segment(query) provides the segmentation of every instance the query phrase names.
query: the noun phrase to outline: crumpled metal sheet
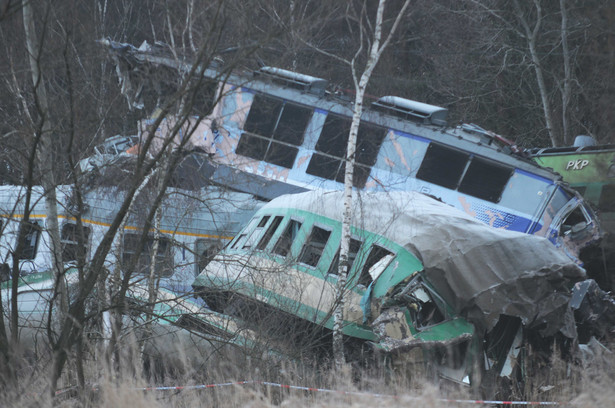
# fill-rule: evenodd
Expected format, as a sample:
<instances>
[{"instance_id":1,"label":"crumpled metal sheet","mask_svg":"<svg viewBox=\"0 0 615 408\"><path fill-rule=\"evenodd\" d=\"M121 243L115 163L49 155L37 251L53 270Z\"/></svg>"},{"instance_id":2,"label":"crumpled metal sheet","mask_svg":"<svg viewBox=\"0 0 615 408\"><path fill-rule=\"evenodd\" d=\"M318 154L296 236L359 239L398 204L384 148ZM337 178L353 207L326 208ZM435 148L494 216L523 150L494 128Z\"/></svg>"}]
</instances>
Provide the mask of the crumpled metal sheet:
<instances>
[{"instance_id":1,"label":"crumpled metal sheet","mask_svg":"<svg viewBox=\"0 0 615 408\"><path fill-rule=\"evenodd\" d=\"M570 305L574 311L576 324L579 331L579 337L587 338L593 336L602 337L615 331L615 299L608 293L602 290L593 279L588 279L584 281L576 283L573 290L573 294Z\"/></svg>"},{"instance_id":2,"label":"crumpled metal sheet","mask_svg":"<svg viewBox=\"0 0 615 408\"><path fill-rule=\"evenodd\" d=\"M416 192L356 193L353 225L382 235L403 245L424 264L424 277L453 308L455 312L465 317L479 329L488 330L493 328L501 314L519 317L525 326L538 329L544 337L560 331L567 337L576 337L573 313L568 304L571 296L569 288L572 283L585 278L585 271L545 238L489 227L455 208ZM343 192L320 191L286 196L289 205L315 212L340 220L343 212Z\"/></svg>"}]
</instances>

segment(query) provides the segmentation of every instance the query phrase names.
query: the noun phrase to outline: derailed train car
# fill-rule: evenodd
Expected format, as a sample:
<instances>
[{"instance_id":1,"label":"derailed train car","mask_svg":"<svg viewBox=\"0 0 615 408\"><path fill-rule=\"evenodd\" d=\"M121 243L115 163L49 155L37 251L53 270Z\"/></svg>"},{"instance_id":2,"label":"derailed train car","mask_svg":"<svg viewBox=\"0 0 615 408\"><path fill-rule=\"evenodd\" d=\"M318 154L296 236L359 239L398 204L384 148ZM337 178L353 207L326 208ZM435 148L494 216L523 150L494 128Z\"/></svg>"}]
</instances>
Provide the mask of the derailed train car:
<instances>
[{"instance_id":1,"label":"derailed train car","mask_svg":"<svg viewBox=\"0 0 615 408\"><path fill-rule=\"evenodd\" d=\"M597 240L600 230L595 214L577 193L562 182L561 176L540 167L523 156L511 141L473 124L451 126L447 123L448 109L396 96L387 95L365 104L358 133L356 160L353 183L358 191L416 191L432 195L490 226L546 237L575 259L583 247ZM346 148L352 115L352 99L334 89L325 79L272 67L263 67L254 71L226 73L221 67L200 67L205 85L195 91L198 98L193 107L194 113L190 126L195 129L189 143L193 150L207 153L202 170L211 181L268 199L284 194L321 188L339 191L343 186ZM169 55L163 47L144 44L140 48L104 40L116 65L123 91L133 106L141 105L142 89L162 89L161 82L172 90L179 89L179 72L190 72L191 64ZM149 128L153 121L143 121L140 133L154 132L159 140L170 137L174 119L168 118L156 129ZM158 100L175 94L158 94ZM186 131L175 136L178 140L185 137Z\"/></svg>"},{"instance_id":2,"label":"derailed train car","mask_svg":"<svg viewBox=\"0 0 615 408\"><path fill-rule=\"evenodd\" d=\"M212 349L206 346L214 341L248 347L251 343L250 336L229 319L204 308L203 303L191 297L191 282L213 255L231 238L262 204L251 196L211 187L206 189L192 191L170 188L163 202L159 229L148 233L143 249L138 253L139 241L143 233L142 216L150 201L145 193L136 199L123 231L119 232L106 259L106 267L112 274L117 268L120 277L130 274L131 278L126 298L128 309L125 315L127 329L141 330L148 321L150 334L139 331L139 336L148 335L148 351L168 358L179 353L177 346L185 344L187 354ZM31 188L29 206L26 200L27 189L22 186L0 186L0 246L1 298L8 331L19 331L22 346L27 349L47 346L48 326L54 323L57 307L57 283L51 271L52 258L43 189L39 186ZM66 285L73 294L79 284L77 267L81 258L87 268L97 247L118 213L123 193L121 187L96 187L86 192L79 225L76 219L78 211L74 203L72 186L60 186L57 190L59 220ZM93 293L89 300L90 314L97 317L96 330L89 335L105 340L109 338L103 326L105 305L100 303L108 294ZM15 262L19 274L17 291L18 327L9 327L12 295L11 286ZM155 303L151 304L149 281L153 277L155 281ZM127 269L134 262L134 270Z\"/></svg>"},{"instance_id":3,"label":"derailed train car","mask_svg":"<svg viewBox=\"0 0 615 408\"><path fill-rule=\"evenodd\" d=\"M455 208L419 193L396 192L392 193L361 193L356 197L349 260L351 264L345 295L343 331L352 347L369 348L392 356L395 362L424 363L435 368L441 377L464 383L486 371L509 377L522 359L517 359L524 330L534 331L544 337L557 336L576 339L574 319L569 303L573 283L585 278L585 271L546 239L515 232L491 228ZM194 282L195 290L215 309L258 324L273 315L288 318L278 326L277 336L291 336L287 329L301 327L305 332L291 334L295 337L309 337L312 330L330 332L333 326L332 310L337 301L335 291L341 233L342 193L315 191L278 197L265 205L227 247L214 258Z\"/></svg>"}]
</instances>

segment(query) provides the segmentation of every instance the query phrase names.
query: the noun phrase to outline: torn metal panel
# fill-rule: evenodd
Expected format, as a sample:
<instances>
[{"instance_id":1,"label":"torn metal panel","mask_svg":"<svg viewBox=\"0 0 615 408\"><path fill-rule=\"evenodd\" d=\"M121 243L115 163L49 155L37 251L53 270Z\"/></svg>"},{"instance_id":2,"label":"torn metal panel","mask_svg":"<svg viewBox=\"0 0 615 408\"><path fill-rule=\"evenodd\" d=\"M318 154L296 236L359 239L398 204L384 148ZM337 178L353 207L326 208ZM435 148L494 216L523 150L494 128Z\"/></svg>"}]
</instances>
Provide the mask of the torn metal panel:
<instances>
[{"instance_id":1,"label":"torn metal panel","mask_svg":"<svg viewBox=\"0 0 615 408\"><path fill-rule=\"evenodd\" d=\"M82 173L89 172L96 169L103 170L105 167L118 164L122 160L127 160L136 159L138 140L138 136L125 136L117 135L107 139L102 143L94 148L94 154L87 158L80 160L78 164Z\"/></svg>"}]
</instances>

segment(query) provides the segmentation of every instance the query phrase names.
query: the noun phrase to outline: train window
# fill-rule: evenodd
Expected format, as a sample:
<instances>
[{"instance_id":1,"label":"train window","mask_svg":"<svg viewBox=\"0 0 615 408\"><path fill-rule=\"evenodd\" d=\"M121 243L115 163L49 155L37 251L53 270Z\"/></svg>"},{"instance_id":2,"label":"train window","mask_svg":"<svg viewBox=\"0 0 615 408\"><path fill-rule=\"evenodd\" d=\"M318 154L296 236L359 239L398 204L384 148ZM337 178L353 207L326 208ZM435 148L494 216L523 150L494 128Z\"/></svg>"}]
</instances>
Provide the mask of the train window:
<instances>
[{"instance_id":1,"label":"train window","mask_svg":"<svg viewBox=\"0 0 615 408\"><path fill-rule=\"evenodd\" d=\"M362 270L361 274L357 283L361 285L368 286L372 283L372 281L378 277L390 263L395 255L395 254L381 246L374 244L370 249L370 251Z\"/></svg>"},{"instance_id":2,"label":"train window","mask_svg":"<svg viewBox=\"0 0 615 408\"><path fill-rule=\"evenodd\" d=\"M469 158L469 154L442 146L434 143L430 143L417 174L417 178L432 183L451 189L456 189L462 176Z\"/></svg>"},{"instance_id":3,"label":"train window","mask_svg":"<svg viewBox=\"0 0 615 408\"><path fill-rule=\"evenodd\" d=\"M217 240L207 239L198 239L195 243L195 275L200 274L211 261L214 257L220 250L222 246L221 242Z\"/></svg>"},{"instance_id":4,"label":"train window","mask_svg":"<svg viewBox=\"0 0 615 408\"><path fill-rule=\"evenodd\" d=\"M255 95L244 129L246 132L242 134L236 149L237 154L261 160L287 168L291 168L298 152L298 148L303 142L304 134L313 111L311 109L262 95Z\"/></svg>"},{"instance_id":5,"label":"train window","mask_svg":"<svg viewBox=\"0 0 615 408\"><path fill-rule=\"evenodd\" d=\"M256 227L247 239L246 239L242 249L249 249L253 247L257 239L259 238L262 231L264 227L267 223L270 218L268 215L261 218L257 226Z\"/></svg>"},{"instance_id":6,"label":"train window","mask_svg":"<svg viewBox=\"0 0 615 408\"><path fill-rule=\"evenodd\" d=\"M574 240L576 235L587 228L588 222L589 220L586 218L581 206L577 206L573 211L566 215L560 227L560 234L566 236L570 235Z\"/></svg>"},{"instance_id":7,"label":"train window","mask_svg":"<svg viewBox=\"0 0 615 408\"><path fill-rule=\"evenodd\" d=\"M552 218L570 201L571 197L565 192L560 188L554 194L549 203L546 210L548 215Z\"/></svg>"},{"instance_id":8,"label":"train window","mask_svg":"<svg viewBox=\"0 0 615 408\"><path fill-rule=\"evenodd\" d=\"M254 217L249 222L243 229L239 235L234 238L231 242L231 246L230 247L231 249L235 249L242 248L242 246L247 240L248 235L247 232L252 230L252 229L257 223L258 219Z\"/></svg>"},{"instance_id":9,"label":"train window","mask_svg":"<svg viewBox=\"0 0 615 408\"><path fill-rule=\"evenodd\" d=\"M21 227L21 232L19 238L21 245L21 253L17 254L19 259L24 260L30 260L35 259L37 252L39 242L41 233L41 229L40 225L36 222L25 222Z\"/></svg>"},{"instance_id":10,"label":"train window","mask_svg":"<svg viewBox=\"0 0 615 408\"><path fill-rule=\"evenodd\" d=\"M150 275L152 253L156 240L152 237L148 237L142 251L137 253L138 248L141 237L141 234L127 233L124 236L124 243L122 255L122 263L124 267L128 266L131 262L135 262L134 258L138 257L136 261L134 272L137 274L146 275ZM155 258L155 267L154 271L158 277L168 277L172 275L174 266L173 251L172 243L170 239L161 236L158 240L158 246Z\"/></svg>"},{"instance_id":11,"label":"train window","mask_svg":"<svg viewBox=\"0 0 615 408\"><path fill-rule=\"evenodd\" d=\"M615 184L605 184L602 188L600 197L598 205L599 210L603 212L615 212Z\"/></svg>"},{"instance_id":12,"label":"train window","mask_svg":"<svg viewBox=\"0 0 615 408\"><path fill-rule=\"evenodd\" d=\"M191 110L192 114L203 117L210 114L215 104L217 87L218 87L218 82L213 80L206 79L204 78L202 82L196 86L192 87L193 91L188 96L188 101L192 103ZM191 96L193 100L189 100Z\"/></svg>"},{"instance_id":13,"label":"train window","mask_svg":"<svg viewBox=\"0 0 615 408\"><path fill-rule=\"evenodd\" d=\"M258 251L259 250L264 250L268 244L272 237L275 232L279 226L283 218L283 216L276 216L274 218L266 232L261 239L257 246Z\"/></svg>"},{"instance_id":14,"label":"train window","mask_svg":"<svg viewBox=\"0 0 615 408\"><path fill-rule=\"evenodd\" d=\"M357 256L363 242L355 239L351 239L349 247L348 264L349 262L348 268L349 273L355 260ZM334 259L329 268L328 274L333 275L338 275L339 271L339 256L340 250L338 249Z\"/></svg>"},{"instance_id":15,"label":"train window","mask_svg":"<svg viewBox=\"0 0 615 408\"><path fill-rule=\"evenodd\" d=\"M89 240L90 228L83 226L80 230L76 224L72 223L65 223L62 227L61 233L62 251L62 258L63 262L78 261L79 259L84 260Z\"/></svg>"},{"instance_id":16,"label":"train window","mask_svg":"<svg viewBox=\"0 0 615 408\"><path fill-rule=\"evenodd\" d=\"M459 191L491 202L499 202L503 191L512 173L512 169L494 164L486 160L474 157L471 162L459 186Z\"/></svg>"},{"instance_id":17,"label":"train window","mask_svg":"<svg viewBox=\"0 0 615 408\"><path fill-rule=\"evenodd\" d=\"M306 171L309 174L340 182L344 181L346 151L351 124L351 120L330 113L324 123L318 142L315 147L316 151L313 155ZM361 122L357 136L356 161L354 172L353 185L360 188L364 187L372 167L376 160L381 145L386 133L386 129Z\"/></svg>"},{"instance_id":18,"label":"train window","mask_svg":"<svg viewBox=\"0 0 615 408\"><path fill-rule=\"evenodd\" d=\"M297 236L302 224L298 221L291 219L287 225L286 228L278 240L272 252L282 256L286 256L290 251L292 244Z\"/></svg>"},{"instance_id":19,"label":"train window","mask_svg":"<svg viewBox=\"0 0 615 408\"><path fill-rule=\"evenodd\" d=\"M232 244L231 249L234 249L238 247L240 243L244 241L247 235L248 234L240 234L236 239L234 243Z\"/></svg>"},{"instance_id":20,"label":"train window","mask_svg":"<svg viewBox=\"0 0 615 408\"><path fill-rule=\"evenodd\" d=\"M316 267L320 260L331 233L331 231L315 226L314 226L302 249L299 259L300 262L311 266Z\"/></svg>"}]
</instances>

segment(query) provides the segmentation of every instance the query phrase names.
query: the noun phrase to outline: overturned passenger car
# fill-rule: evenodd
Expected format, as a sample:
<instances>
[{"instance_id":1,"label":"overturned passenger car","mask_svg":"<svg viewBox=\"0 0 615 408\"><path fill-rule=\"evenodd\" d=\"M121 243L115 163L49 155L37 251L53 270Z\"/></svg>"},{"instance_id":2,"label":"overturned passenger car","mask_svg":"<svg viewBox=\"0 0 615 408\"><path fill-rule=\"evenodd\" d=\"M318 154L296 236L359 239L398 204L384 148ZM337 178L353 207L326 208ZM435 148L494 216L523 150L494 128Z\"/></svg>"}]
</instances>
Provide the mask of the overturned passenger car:
<instances>
[{"instance_id":1,"label":"overturned passenger car","mask_svg":"<svg viewBox=\"0 0 615 408\"><path fill-rule=\"evenodd\" d=\"M428 362L438 370L439 376L462 382L484 369L510 376L518 353L523 329L532 330L545 337L556 335L574 339L576 334L573 312L569 305L573 283L585 278L585 271L545 238L490 227L448 205L417 192L358 193L354 203L348 284L346 288L343 331L351 344L371 347L406 363ZM288 336L288 327L302 327L306 332L295 337L308 336L310 329L330 331L333 327L332 311L336 303L335 287L337 283L343 192L314 191L279 197L261 208L248 224L204 270L192 285L212 308L252 322L270 319L271 315L286 316L278 335Z\"/></svg>"}]
</instances>

